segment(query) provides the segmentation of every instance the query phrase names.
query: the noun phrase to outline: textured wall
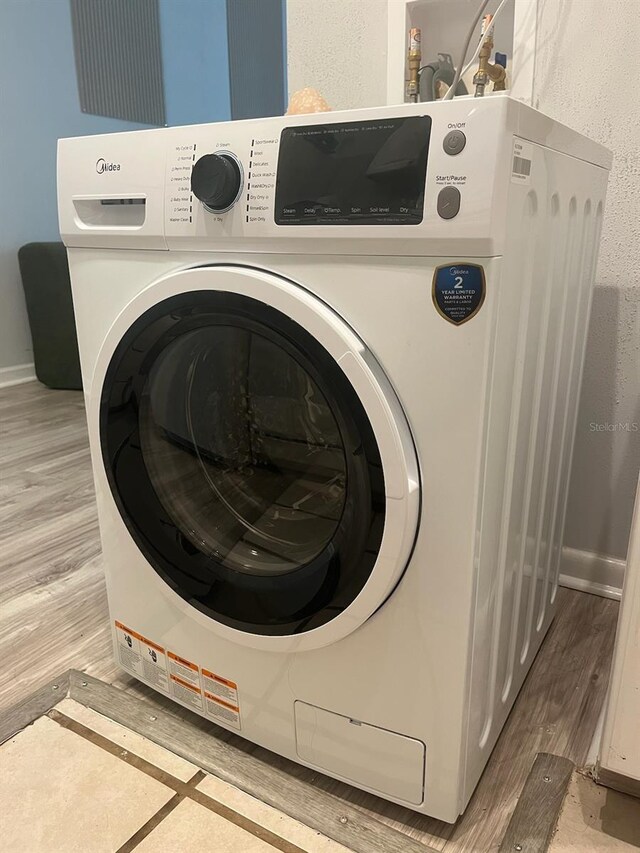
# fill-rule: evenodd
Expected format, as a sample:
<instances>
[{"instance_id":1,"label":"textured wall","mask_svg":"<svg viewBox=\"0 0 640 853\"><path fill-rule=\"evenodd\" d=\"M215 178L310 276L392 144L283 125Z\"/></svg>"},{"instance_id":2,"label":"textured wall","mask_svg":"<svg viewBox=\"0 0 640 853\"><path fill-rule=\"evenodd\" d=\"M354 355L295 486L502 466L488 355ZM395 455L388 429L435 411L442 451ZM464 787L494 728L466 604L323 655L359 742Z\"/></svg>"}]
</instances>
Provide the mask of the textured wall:
<instances>
[{"instance_id":1,"label":"textured wall","mask_svg":"<svg viewBox=\"0 0 640 853\"><path fill-rule=\"evenodd\" d=\"M287 0L288 90L290 94L307 86L317 88L334 110L379 105L386 101L387 0Z\"/></svg>"},{"instance_id":2,"label":"textured wall","mask_svg":"<svg viewBox=\"0 0 640 853\"><path fill-rule=\"evenodd\" d=\"M597 281L594 295L574 457L565 542L574 548L625 557L640 456L640 166L639 162L640 94L640 8L637 0L538 0L539 28L537 43L535 97L538 108L610 147L615 155L607 204ZM288 0L288 46L289 92L310 84L320 90L335 109L372 105L385 101L386 0Z\"/></svg>"},{"instance_id":3,"label":"textured wall","mask_svg":"<svg viewBox=\"0 0 640 853\"><path fill-rule=\"evenodd\" d=\"M539 0L534 104L548 114L604 144L614 152L614 164L610 180L589 333L574 455L565 542L574 548L625 557L640 461L640 145L640 7L637 0L611 0L604 5L598 0Z\"/></svg>"}]
</instances>

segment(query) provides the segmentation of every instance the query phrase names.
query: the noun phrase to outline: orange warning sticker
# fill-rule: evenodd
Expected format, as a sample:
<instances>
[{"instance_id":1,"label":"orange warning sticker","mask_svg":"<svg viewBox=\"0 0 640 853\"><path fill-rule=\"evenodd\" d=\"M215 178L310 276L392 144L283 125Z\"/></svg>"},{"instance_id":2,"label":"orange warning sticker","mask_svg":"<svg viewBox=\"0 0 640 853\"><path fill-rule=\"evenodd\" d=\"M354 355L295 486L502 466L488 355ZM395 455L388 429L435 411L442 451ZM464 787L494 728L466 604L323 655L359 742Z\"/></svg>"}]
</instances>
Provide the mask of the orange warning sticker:
<instances>
[{"instance_id":1,"label":"orange warning sticker","mask_svg":"<svg viewBox=\"0 0 640 853\"><path fill-rule=\"evenodd\" d=\"M199 669L196 664L181 657L168 650L167 655L169 662L169 670L171 674L176 675L193 685L200 687Z\"/></svg>"},{"instance_id":2,"label":"orange warning sticker","mask_svg":"<svg viewBox=\"0 0 640 853\"><path fill-rule=\"evenodd\" d=\"M178 656L172 652L167 652L170 659L180 665L193 671L198 671L198 666L192 662Z\"/></svg>"},{"instance_id":3,"label":"orange warning sticker","mask_svg":"<svg viewBox=\"0 0 640 853\"><path fill-rule=\"evenodd\" d=\"M237 684L234 682L224 678L203 668L202 667L202 672L203 678L207 678L212 680L220 684L226 685L230 689L237 690Z\"/></svg>"},{"instance_id":4,"label":"orange warning sticker","mask_svg":"<svg viewBox=\"0 0 640 853\"><path fill-rule=\"evenodd\" d=\"M206 699L205 709L207 714L218 721L227 723L238 729L241 729L237 684L203 668L202 673L205 701Z\"/></svg>"},{"instance_id":5,"label":"orange warning sticker","mask_svg":"<svg viewBox=\"0 0 640 853\"><path fill-rule=\"evenodd\" d=\"M201 688L171 673L170 677L171 681L171 691L175 698L195 709L195 710L203 711L203 700Z\"/></svg>"},{"instance_id":6,"label":"orange warning sticker","mask_svg":"<svg viewBox=\"0 0 640 853\"><path fill-rule=\"evenodd\" d=\"M224 723L240 730L241 728L239 708L233 706L214 696L207 691L204 691L206 714L211 717L214 721Z\"/></svg>"},{"instance_id":7,"label":"orange warning sticker","mask_svg":"<svg viewBox=\"0 0 640 853\"><path fill-rule=\"evenodd\" d=\"M164 654L165 650L160 646L154 643L131 629L128 628L118 621L116 619L115 624L117 628L131 635L131 636L139 641L143 642L147 645Z\"/></svg>"},{"instance_id":8,"label":"orange warning sticker","mask_svg":"<svg viewBox=\"0 0 640 853\"><path fill-rule=\"evenodd\" d=\"M234 711L240 711L237 707L226 702L212 695L205 691L205 695L211 700L228 709Z\"/></svg>"},{"instance_id":9,"label":"orange warning sticker","mask_svg":"<svg viewBox=\"0 0 640 853\"><path fill-rule=\"evenodd\" d=\"M185 681L179 677L171 674L171 680L195 692L200 693L200 689Z\"/></svg>"},{"instance_id":10,"label":"orange warning sticker","mask_svg":"<svg viewBox=\"0 0 640 853\"><path fill-rule=\"evenodd\" d=\"M123 667L159 690L172 696L183 704L221 724L240 730L241 726L238 687L236 683L195 663L168 650L116 620L115 627L119 662Z\"/></svg>"},{"instance_id":11,"label":"orange warning sticker","mask_svg":"<svg viewBox=\"0 0 640 853\"><path fill-rule=\"evenodd\" d=\"M161 646L153 642L119 622L115 621L119 661L124 668L135 673L157 689L168 692L167 666L165 651Z\"/></svg>"}]
</instances>

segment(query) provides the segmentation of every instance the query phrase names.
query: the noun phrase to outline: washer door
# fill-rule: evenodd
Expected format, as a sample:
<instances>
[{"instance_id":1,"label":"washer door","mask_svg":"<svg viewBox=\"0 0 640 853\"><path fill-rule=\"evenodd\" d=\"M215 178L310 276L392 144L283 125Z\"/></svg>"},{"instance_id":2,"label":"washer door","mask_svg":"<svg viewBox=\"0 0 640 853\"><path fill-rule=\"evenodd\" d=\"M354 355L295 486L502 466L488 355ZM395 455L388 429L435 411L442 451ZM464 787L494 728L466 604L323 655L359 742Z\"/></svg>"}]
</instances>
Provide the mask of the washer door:
<instances>
[{"instance_id":1,"label":"washer door","mask_svg":"<svg viewBox=\"0 0 640 853\"><path fill-rule=\"evenodd\" d=\"M185 607L226 637L261 649L317 648L341 638L363 623L388 596L405 568L416 535L419 499L417 464L408 426L394 393L365 346L332 310L300 287L271 274L242 267L212 266L172 274L148 288L128 306L113 326L99 358L94 388L102 387L98 412L103 459L110 488L123 521L146 559Z\"/></svg>"}]
</instances>

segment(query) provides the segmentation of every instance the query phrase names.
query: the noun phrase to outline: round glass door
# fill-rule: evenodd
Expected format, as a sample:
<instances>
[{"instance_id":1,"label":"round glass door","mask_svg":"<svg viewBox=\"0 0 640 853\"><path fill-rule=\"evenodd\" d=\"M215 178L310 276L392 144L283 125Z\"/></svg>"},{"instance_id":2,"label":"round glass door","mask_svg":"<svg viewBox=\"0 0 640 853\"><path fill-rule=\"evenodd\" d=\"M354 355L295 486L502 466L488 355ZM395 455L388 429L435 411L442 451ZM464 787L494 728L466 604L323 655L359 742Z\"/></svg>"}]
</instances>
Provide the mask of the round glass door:
<instances>
[{"instance_id":1,"label":"round glass door","mask_svg":"<svg viewBox=\"0 0 640 853\"><path fill-rule=\"evenodd\" d=\"M298 634L315 629L339 615L354 601L371 575L381 544L385 519L385 485L378 443L362 403L337 362L308 331L281 312L253 298L223 291L196 291L169 297L143 313L118 344L105 375L101 405L101 439L105 469L118 509L136 543L156 571L185 600L215 620L242 631L273 636Z\"/></svg>"}]
</instances>

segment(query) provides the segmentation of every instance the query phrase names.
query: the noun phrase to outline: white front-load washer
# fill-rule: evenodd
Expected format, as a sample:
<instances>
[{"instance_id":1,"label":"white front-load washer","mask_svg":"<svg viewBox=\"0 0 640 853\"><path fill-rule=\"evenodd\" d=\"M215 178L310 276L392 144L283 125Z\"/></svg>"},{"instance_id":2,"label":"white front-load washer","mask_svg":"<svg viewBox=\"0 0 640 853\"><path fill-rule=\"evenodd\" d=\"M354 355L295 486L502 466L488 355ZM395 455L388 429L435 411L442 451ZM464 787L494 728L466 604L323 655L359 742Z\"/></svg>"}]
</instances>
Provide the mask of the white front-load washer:
<instances>
[{"instance_id":1,"label":"white front-load washer","mask_svg":"<svg viewBox=\"0 0 640 853\"><path fill-rule=\"evenodd\" d=\"M115 651L121 667L185 707L282 755L420 812L453 822L466 806L553 615L585 337L610 155L598 145L504 95L496 97L156 130L60 141L58 163L60 227L69 255Z\"/></svg>"}]
</instances>

